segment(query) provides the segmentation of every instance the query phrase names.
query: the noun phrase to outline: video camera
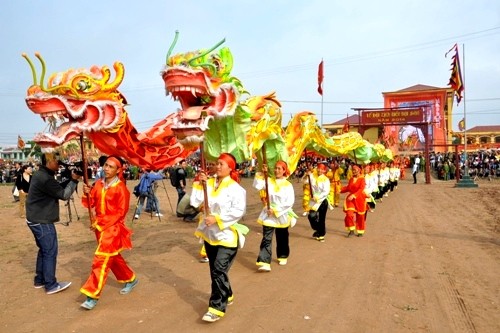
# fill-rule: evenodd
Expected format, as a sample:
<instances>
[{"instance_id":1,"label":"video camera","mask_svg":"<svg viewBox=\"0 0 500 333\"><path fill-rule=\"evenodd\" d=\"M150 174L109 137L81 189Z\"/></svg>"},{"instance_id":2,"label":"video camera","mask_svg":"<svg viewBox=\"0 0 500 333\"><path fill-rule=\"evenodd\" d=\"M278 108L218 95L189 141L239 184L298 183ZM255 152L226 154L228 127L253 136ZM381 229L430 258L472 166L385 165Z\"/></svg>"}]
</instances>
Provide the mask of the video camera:
<instances>
[{"instance_id":1,"label":"video camera","mask_svg":"<svg viewBox=\"0 0 500 333\"><path fill-rule=\"evenodd\" d=\"M80 161L72 163L66 163L59 161L59 165L64 167L60 172L61 182L64 182L66 180L70 180L72 172L74 172L78 175L80 176L84 176L84 168L83 161ZM92 177L92 170L89 168L87 168L87 178L91 179Z\"/></svg>"}]
</instances>

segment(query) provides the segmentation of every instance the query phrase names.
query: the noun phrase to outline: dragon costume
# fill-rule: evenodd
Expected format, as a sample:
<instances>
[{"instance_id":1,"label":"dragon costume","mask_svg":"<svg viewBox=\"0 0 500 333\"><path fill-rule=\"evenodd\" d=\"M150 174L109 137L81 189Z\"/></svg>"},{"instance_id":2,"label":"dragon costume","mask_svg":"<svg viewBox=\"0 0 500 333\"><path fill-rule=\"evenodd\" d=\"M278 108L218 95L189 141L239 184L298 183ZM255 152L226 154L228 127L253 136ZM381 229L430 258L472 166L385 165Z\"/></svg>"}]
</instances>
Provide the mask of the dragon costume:
<instances>
[{"instance_id":1,"label":"dragon costume","mask_svg":"<svg viewBox=\"0 0 500 333\"><path fill-rule=\"evenodd\" d=\"M124 65L118 61L114 63L115 77L111 81L111 71L107 66L73 70L52 74L45 85L45 63L40 54L35 54L42 66L41 79L38 83L35 67L27 55L23 55L30 65L33 76L33 84L27 91L26 103L29 109L49 122L49 132L37 134L33 140L43 147L56 147L80 135L85 135L104 154L121 156L133 165L154 169L160 169L174 164L198 149L202 141L205 157L215 159L224 151L234 155L238 162L248 161L255 156L261 164L265 158L271 174L278 159L287 162L291 173L295 170L304 149L326 156L348 156L360 163L392 159L392 153L381 145L373 145L363 139L359 133L348 133L332 137L323 132L313 112L307 111L297 113L283 130L281 105L273 92L263 96L251 96L238 78L232 76L233 58L228 47L219 48L224 40L210 48L170 56L177 40L177 34L168 52L165 67L161 73L167 93L180 103L180 110L168 116L143 133L139 133L130 122L125 108L127 101L118 89L124 77Z\"/></svg>"},{"instance_id":2,"label":"dragon costume","mask_svg":"<svg viewBox=\"0 0 500 333\"><path fill-rule=\"evenodd\" d=\"M221 152L228 152L235 156L238 162L247 161L256 156L260 164L264 158L262 149L265 145L266 160L271 174L276 161L281 160L286 161L292 173L295 169L305 148L324 156L348 156L360 163L392 159L392 153L383 146L370 144L358 133L352 132L336 136L329 136L321 129L313 112L306 111L295 114L286 127L282 127L282 118L281 105L273 92L263 96L251 96L238 78L232 76L233 58L228 47L219 48L224 40L211 48L171 55L177 39L177 34L167 54L165 67L161 74L165 83L166 92L180 103L181 108L175 115L172 129L181 143L186 147L197 146L203 141L204 155L210 159L216 159Z\"/></svg>"},{"instance_id":3,"label":"dragon costume","mask_svg":"<svg viewBox=\"0 0 500 333\"><path fill-rule=\"evenodd\" d=\"M52 74L45 85L44 81L46 68L43 58L37 52L36 56L40 61L42 68L40 83L38 82L35 67L26 54L22 54L31 67L33 76L33 84L27 91L26 103L29 109L49 124L49 131L45 133L38 133L33 140L42 147L56 147L83 134L104 154L121 156L131 164L156 170L174 164L192 153L196 148L187 149L178 142L171 128L174 117L172 115L163 119L146 132L139 133L131 123L125 108L127 102L125 98L118 90L124 76L124 65L119 62L114 62L115 78L111 81L111 71L107 66L100 67L94 66L89 69L71 69L65 72Z\"/></svg>"}]
</instances>

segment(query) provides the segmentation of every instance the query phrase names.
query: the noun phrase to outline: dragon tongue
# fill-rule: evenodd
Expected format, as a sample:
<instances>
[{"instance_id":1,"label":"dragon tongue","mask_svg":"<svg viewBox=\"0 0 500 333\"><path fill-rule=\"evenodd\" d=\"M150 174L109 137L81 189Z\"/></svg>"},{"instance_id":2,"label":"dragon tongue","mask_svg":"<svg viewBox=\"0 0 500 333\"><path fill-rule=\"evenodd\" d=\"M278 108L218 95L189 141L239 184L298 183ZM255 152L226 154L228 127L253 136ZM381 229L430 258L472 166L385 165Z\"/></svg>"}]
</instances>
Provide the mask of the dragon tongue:
<instances>
[{"instance_id":1,"label":"dragon tongue","mask_svg":"<svg viewBox=\"0 0 500 333\"><path fill-rule=\"evenodd\" d=\"M205 106L194 106L192 107L188 107L190 108L181 111L182 117L183 119L188 120L197 120L201 118L201 114L202 112L205 108Z\"/></svg>"}]
</instances>

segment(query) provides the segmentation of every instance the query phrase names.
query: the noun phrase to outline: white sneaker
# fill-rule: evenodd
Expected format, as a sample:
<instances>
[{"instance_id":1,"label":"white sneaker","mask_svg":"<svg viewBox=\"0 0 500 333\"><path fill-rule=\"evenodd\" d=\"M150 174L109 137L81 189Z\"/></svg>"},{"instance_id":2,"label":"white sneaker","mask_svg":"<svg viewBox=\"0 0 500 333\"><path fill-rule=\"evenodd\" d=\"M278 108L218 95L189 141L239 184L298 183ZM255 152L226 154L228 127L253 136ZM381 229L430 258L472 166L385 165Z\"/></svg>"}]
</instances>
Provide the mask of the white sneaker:
<instances>
[{"instance_id":1,"label":"white sneaker","mask_svg":"<svg viewBox=\"0 0 500 333\"><path fill-rule=\"evenodd\" d=\"M278 260L278 264L281 265L286 265L287 263L287 259L285 258L279 258Z\"/></svg>"},{"instance_id":2,"label":"white sneaker","mask_svg":"<svg viewBox=\"0 0 500 333\"><path fill-rule=\"evenodd\" d=\"M164 215L160 213L156 213L155 216L156 217L161 217Z\"/></svg>"},{"instance_id":3,"label":"white sneaker","mask_svg":"<svg viewBox=\"0 0 500 333\"><path fill-rule=\"evenodd\" d=\"M134 219L139 219L139 215L137 213L135 216L134 214Z\"/></svg>"},{"instance_id":4,"label":"white sneaker","mask_svg":"<svg viewBox=\"0 0 500 333\"><path fill-rule=\"evenodd\" d=\"M203 321L212 322L218 321L221 317L213 313L209 312L207 312L202 318Z\"/></svg>"},{"instance_id":5,"label":"white sneaker","mask_svg":"<svg viewBox=\"0 0 500 333\"><path fill-rule=\"evenodd\" d=\"M271 270L271 269L270 265L263 265L259 267L258 270L258 271L263 272L270 272Z\"/></svg>"}]
</instances>

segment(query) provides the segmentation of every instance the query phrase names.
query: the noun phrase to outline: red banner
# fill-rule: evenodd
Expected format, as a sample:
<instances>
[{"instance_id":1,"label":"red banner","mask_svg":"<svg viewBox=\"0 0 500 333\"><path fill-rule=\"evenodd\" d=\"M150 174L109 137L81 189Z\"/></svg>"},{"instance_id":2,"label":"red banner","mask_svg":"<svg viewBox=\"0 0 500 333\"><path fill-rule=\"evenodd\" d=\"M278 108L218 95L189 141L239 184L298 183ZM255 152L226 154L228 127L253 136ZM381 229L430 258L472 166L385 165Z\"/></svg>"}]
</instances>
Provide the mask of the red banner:
<instances>
[{"instance_id":1,"label":"red banner","mask_svg":"<svg viewBox=\"0 0 500 333\"><path fill-rule=\"evenodd\" d=\"M318 86L317 90L320 95L323 95L323 90L322 85L324 77L323 72L323 60L322 60L319 65L318 70Z\"/></svg>"}]
</instances>

